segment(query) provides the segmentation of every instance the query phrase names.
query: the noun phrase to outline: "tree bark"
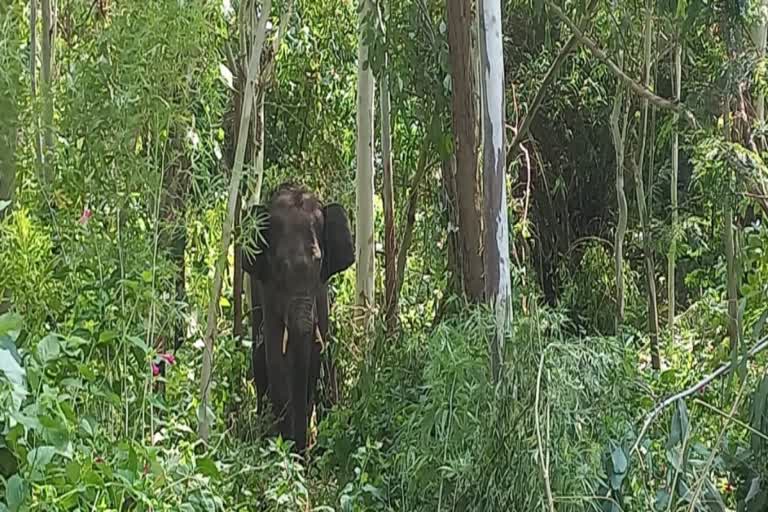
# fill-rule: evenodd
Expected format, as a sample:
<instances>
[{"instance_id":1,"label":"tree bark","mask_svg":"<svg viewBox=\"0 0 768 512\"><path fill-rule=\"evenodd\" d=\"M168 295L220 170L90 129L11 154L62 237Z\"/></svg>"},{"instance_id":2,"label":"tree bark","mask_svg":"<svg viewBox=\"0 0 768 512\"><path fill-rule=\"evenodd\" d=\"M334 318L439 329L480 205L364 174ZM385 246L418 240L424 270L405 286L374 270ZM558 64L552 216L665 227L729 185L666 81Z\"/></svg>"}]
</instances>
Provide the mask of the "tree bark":
<instances>
[{"instance_id":1,"label":"tree bark","mask_svg":"<svg viewBox=\"0 0 768 512\"><path fill-rule=\"evenodd\" d=\"M476 134L477 128L476 100L473 79L473 65L471 41L471 28L473 21L470 2L463 0L447 0L449 59L452 81L451 105L452 109L452 126L455 150L456 166L456 185L459 226L459 238L461 245L463 269L462 273L464 293L471 302L479 302L483 300L484 290L482 243L481 185L478 173L477 140Z\"/></svg>"},{"instance_id":2,"label":"tree bark","mask_svg":"<svg viewBox=\"0 0 768 512\"><path fill-rule=\"evenodd\" d=\"M496 330L490 347L492 376L497 383L501 380L504 357L504 341L511 322L511 294L506 173L506 137L505 92L501 5L501 0L480 0L481 25L480 38L481 72L480 77L482 100L484 223L485 299L495 308Z\"/></svg>"},{"instance_id":3,"label":"tree bark","mask_svg":"<svg viewBox=\"0 0 768 512\"><path fill-rule=\"evenodd\" d=\"M384 64L381 80L380 98L381 128L381 146L383 169L383 202L385 238L384 242L385 260L385 314L387 329L390 333L396 331L398 320L398 298L397 251L395 222L392 145L391 122L391 101L389 87L389 66L388 55L385 49ZM389 3L385 0L384 4L385 16L385 23L388 23Z\"/></svg>"},{"instance_id":4,"label":"tree bark","mask_svg":"<svg viewBox=\"0 0 768 512\"><path fill-rule=\"evenodd\" d=\"M625 291L623 275L624 258L623 252L627 223L627 203L624 188L624 162L625 150L624 145L626 130L627 115L625 110L623 130L620 124L622 107L625 103L623 94L624 84L618 80L616 87L610 119L610 127L615 151L616 169L615 185L617 198L618 214L614 246L616 293L616 332L619 333L625 317Z\"/></svg>"},{"instance_id":5,"label":"tree bark","mask_svg":"<svg viewBox=\"0 0 768 512\"><path fill-rule=\"evenodd\" d=\"M212 375L213 341L217 331L218 308L228 248L231 241L237 199L243 174L243 167L250 121L253 107L256 77L260 77L261 55L264 44L267 23L271 9L271 0L265 0L258 22L252 54L247 69L247 76L240 119L235 157L229 188L226 219L223 228L220 252L216 265L212 284L210 301L208 307L201 378L201 399L198 416L199 420L198 433L203 442L208 442L210 423L208 405Z\"/></svg>"},{"instance_id":6,"label":"tree bark","mask_svg":"<svg viewBox=\"0 0 768 512\"><path fill-rule=\"evenodd\" d=\"M54 128L53 124L54 98L52 84L55 65L55 48L57 28L57 17L55 0L42 0L41 6L42 10L42 39L41 52L42 62L40 79L42 83L43 101L43 113L42 117L43 131L43 152L44 166L42 180L44 185L50 194L55 174L54 161Z\"/></svg>"},{"instance_id":7,"label":"tree bark","mask_svg":"<svg viewBox=\"0 0 768 512\"><path fill-rule=\"evenodd\" d=\"M371 329L373 320L372 309L375 305L375 250L374 227L374 187L373 156L374 140L373 136L375 83L371 67L367 65L369 49L364 38L365 19L372 7L370 0L360 0L360 8L358 33L357 130L356 154L357 158L356 187L356 299L356 305L364 310L364 324L367 330Z\"/></svg>"}]
</instances>

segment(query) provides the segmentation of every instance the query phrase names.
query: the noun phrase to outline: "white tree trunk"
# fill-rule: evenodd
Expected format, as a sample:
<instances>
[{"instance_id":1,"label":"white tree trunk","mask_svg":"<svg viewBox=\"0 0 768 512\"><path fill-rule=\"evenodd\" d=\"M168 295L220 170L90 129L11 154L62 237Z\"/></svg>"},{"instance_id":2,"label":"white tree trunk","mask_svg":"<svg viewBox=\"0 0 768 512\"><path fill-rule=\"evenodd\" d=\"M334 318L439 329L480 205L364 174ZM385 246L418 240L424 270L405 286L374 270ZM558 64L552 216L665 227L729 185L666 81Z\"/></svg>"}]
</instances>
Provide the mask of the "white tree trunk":
<instances>
[{"instance_id":1,"label":"white tree trunk","mask_svg":"<svg viewBox=\"0 0 768 512\"><path fill-rule=\"evenodd\" d=\"M504 66L500 0L480 0L479 8L480 16L480 70L483 154L485 293L487 301L493 305L496 317L496 332L490 346L492 373L496 383L501 379L505 336L509 329L511 318L511 295L507 199L506 192L506 162L505 131L506 123L504 93Z\"/></svg>"},{"instance_id":2,"label":"white tree trunk","mask_svg":"<svg viewBox=\"0 0 768 512\"><path fill-rule=\"evenodd\" d=\"M373 73L370 67L365 64L368 58L368 48L364 41L363 34L364 18L371 8L370 0L360 0L361 4L360 8L358 34L359 39L358 54L357 126L357 137L356 154L357 160L356 189L356 304L365 309L365 324L367 328L371 325L372 316L370 312L374 305L375 281L374 201L373 149L374 145L374 105L375 87Z\"/></svg>"},{"instance_id":3,"label":"white tree trunk","mask_svg":"<svg viewBox=\"0 0 768 512\"><path fill-rule=\"evenodd\" d=\"M271 9L271 0L265 0L258 22L252 54L247 67L247 76L240 119L238 137L228 196L227 215L223 228L221 247L215 269L207 315L207 322L204 340L204 347L201 377L201 399L198 416L199 421L198 434L203 441L208 442L210 424L209 405L210 386L212 378L213 341L217 331L218 309L221 292L224 270L226 266L228 249L231 242L237 199L242 178L247 140L254 99L255 80L260 76L261 57L266 31L266 25Z\"/></svg>"}]
</instances>

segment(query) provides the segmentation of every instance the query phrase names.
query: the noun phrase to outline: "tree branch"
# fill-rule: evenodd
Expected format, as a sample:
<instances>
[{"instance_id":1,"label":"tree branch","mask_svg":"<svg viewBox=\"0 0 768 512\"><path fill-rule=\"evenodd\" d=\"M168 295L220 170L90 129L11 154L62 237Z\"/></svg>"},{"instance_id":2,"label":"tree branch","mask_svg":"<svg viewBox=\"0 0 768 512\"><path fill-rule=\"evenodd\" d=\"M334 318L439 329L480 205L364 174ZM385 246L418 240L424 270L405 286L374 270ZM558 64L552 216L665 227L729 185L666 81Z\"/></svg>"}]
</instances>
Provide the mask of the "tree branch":
<instances>
[{"instance_id":1,"label":"tree branch","mask_svg":"<svg viewBox=\"0 0 768 512\"><path fill-rule=\"evenodd\" d=\"M510 153L519 145L527 134L540 106L546 98L548 90L568 56L577 45L579 39L573 34L560 51L544 78L534 98L528 111L523 119L522 123L510 145ZM507 158L511 160L511 153Z\"/></svg>"},{"instance_id":2,"label":"tree branch","mask_svg":"<svg viewBox=\"0 0 768 512\"><path fill-rule=\"evenodd\" d=\"M209 439L209 426L208 405L213 362L213 342L217 329L218 307L221 293L224 270L227 260L227 251L231 241L235 215L236 203L243 174L244 160L251 115L255 96L254 91L257 79L260 75L261 64L260 60L265 38L266 24L271 12L271 0L265 0L257 26L252 55L248 64L247 75L243 97L243 106L241 110L238 136L234 163L229 188L226 219L223 228L220 250L216 264L208 308L200 386L201 398L199 409L199 417L198 434L205 443Z\"/></svg>"},{"instance_id":3,"label":"tree branch","mask_svg":"<svg viewBox=\"0 0 768 512\"><path fill-rule=\"evenodd\" d=\"M605 64L606 64L612 73L638 95L658 108L672 111L686 118L689 123L694 126L697 124L694 115L681 104L669 100L658 96L645 87L639 84L621 70L596 43L589 39L563 11L551 0L546 0L547 5L551 8L557 18L567 25L578 41L589 49L592 54Z\"/></svg>"},{"instance_id":4,"label":"tree branch","mask_svg":"<svg viewBox=\"0 0 768 512\"><path fill-rule=\"evenodd\" d=\"M689 397L705 387L718 378L728 374L743 362L754 357L759 353L768 348L768 336L761 340L738 361L721 365L718 369L700 380L692 386L678 393L667 398L660 403L647 415L642 427L633 446L629 452L630 455L639 448L641 442L645 434L652 423L664 409L679 400Z\"/></svg>"},{"instance_id":5,"label":"tree branch","mask_svg":"<svg viewBox=\"0 0 768 512\"><path fill-rule=\"evenodd\" d=\"M407 256L413 237L413 233L421 183L431 166L427 164L427 154L429 150L429 132L427 131L423 140L418 160L416 173L413 178L410 189L406 211L405 224L398 247L397 262L397 271L395 300L398 300L404 279Z\"/></svg>"}]
</instances>

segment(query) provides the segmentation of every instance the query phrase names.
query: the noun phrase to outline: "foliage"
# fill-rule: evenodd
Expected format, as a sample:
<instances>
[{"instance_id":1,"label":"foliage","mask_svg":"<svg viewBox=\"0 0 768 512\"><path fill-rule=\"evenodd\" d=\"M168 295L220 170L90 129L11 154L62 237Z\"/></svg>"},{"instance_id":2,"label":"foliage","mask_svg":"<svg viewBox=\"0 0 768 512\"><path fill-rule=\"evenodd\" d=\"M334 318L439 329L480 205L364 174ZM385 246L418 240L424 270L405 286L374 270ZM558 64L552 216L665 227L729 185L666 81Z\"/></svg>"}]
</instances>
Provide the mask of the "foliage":
<instances>
[{"instance_id":1,"label":"foliage","mask_svg":"<svg viewBox=\"0 0 768 512\"><path fill-rule=\"evenodd\" d=\"M493 323L488 311L450 295L447 257L450 204L438 166L453 153L449 109L451 92L444 1L429 0L378 3L371 31L376 76L388 72L392 88L397 232L402 235L408 197L419 192L400 305L400 331L363 338L355 326L353 271L334 278L330 353L341 375L342 401L323 413L308 464L290 453L290 443L271 438L248 377L251 341L231 336L234 301L231 278L225 279L215 351L211 445L203 446L196 437L200 340L224 218L225 122L234 95L222 66L244 2L72 1L61 7L54 88L56 152L53 190L42 190L34 150L40 99L32 96L28 72L28 3L10 0L0 13L0 129L14 135L15 200L0 212L0 510L343 510L547 510L549 485L557 511L686 510L697 495L697 510L757 511L766 509L768 390L764 355L663 411L638 441L641 424L654 405L743 353L765 336L768 233L754 191L765 184L764 126L750 126L752 96L765 88L764 65L747 46L726 53L725 28L755 21L754 4L740 14L700 0L653 2L659 42L652 91L672 98L665 44L679 35L686 45L683 99L701 124L694 130L674 125L671 113L656 110L645 157L660 314L664 315L663 257L669 246L669 156L672 130L681 129L679 267L677 332L661 332L662 370L654 373L645 365L647 327L642 238L632 200L626 250L627 330L613 337L615 270L609 240L614 226L613 150L606 122L615 76L582 45L572 52L547 94L522 148L510 148L510 179L521 235L511 241L517 258L514 327L507 337L504 381L496 388L489 381L487 346ZM266 190L286 179L300 181L354 213L356 3L299 0L266 95ZM570 33L552 19L545 1L506 1L503 24L509 129L518 124ZM587 17L584 2L564 3L586 33L633 77L640 77L642 3L597 3ZM743 341L736 355L727 346L726 270L721 237L724 205L737 207ZM725 91L735 97L733 140L722 138L722 101ZM639 154L639 101L632 96L628 154ZM412 182L423 150L429 169L422 184ZM376 240L382 236L381 205L377 199ZM384 49L390 54L388 70L379 66ZM9 98L17 123L6 123ZM182 346L174 351L171 341L180 330ZM633 180L626 180L627 196L634 199ZM273 24L285 5L276 1Z\"/></svg>"}]
</instances>

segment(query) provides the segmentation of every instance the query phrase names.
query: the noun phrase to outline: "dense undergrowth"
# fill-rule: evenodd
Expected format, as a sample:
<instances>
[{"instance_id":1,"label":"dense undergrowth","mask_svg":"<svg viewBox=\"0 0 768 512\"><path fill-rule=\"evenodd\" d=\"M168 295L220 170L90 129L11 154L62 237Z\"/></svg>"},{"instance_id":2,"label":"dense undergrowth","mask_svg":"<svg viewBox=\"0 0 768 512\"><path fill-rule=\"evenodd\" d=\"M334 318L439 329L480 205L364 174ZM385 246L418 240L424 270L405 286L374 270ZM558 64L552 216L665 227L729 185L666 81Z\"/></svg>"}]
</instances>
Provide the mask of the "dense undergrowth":
<instances>
[{"instance_id":1,"label":"dense undergrowth","mask_svg":"<svg viewBox=\"0 0 768 512\"><path fill-rule=\"evenodd\" d=\"M195 436L200 349L190 342L172 357L158 352L145 342L145 333L73 328L52 334L14 312L0 319L0 400L2 404L0 458L7 510L350 510L545 510L550 496L557 510L665 510L673 487L681 501L692 494L702 476L700 494L713 504L696 509L725 510L725 504L749 498L753 512L766 496L754 479L765 472L763 437L768 381L753 374L736 396L720 383L699 395L690 412L682 401L660 418L640 444L641 453L630 453L641 421L657 399L700 375L692 369L689 377L672 368L656 377L639 370L636 338L576 336L568 316L540 305L529 296L527 313L518 312L507 342L504 380L498 387L490 383L486 348L493 321L483 309L469 309L434 326L408 329L395 338L380 335L361 341L347 326L344 289L351 284L347 278L340 285L335 341L347 368L346 398L323 419L307 467L295 458L283 441L263 438L263 425L247 376L248 348L221 336L216 347L216 382L213 393L215 435L206 449ZM711 398L714 404L749 404L741 420L720 432L722 417L702 400ZM37 295L27 286L13 285L16 309L33 314ZM3 243L19 243L21 210L4 222ZM28 277L53 271L18 250L9 265L29 263ZM152 369L162 358L171 362L163 379ZM155 388L163 380L165 395Z\"/></svg>"},{"instance_id":2,"label":"dense undergrowth","mask_svg":"<svg viewBox=\"0 0 768 512\"><path fill-rule=\"evenodd\" d=\"M613 78L586 53L575 53L531 130L541 167L514 182L514 250L534 249L515 271L514 323L507 337L502 383L489 380L487 346L492 324L488 312L451 297L447 252L453 227L435 166L422 187L400 301L400 332L390 336L380 324L369 338L355 328L353 270L333 279L332 353L342 374L343 399L323 417L307 464L291 455L288 443L264 437L265 423L249 382L250 339L234 337L232 275L225 278L215 351L210 444L203 445L196 434L205 312L223 224L232 74L223 73L225 44L238 37L233 19L218 2L191 3L147 0L120 2L104 17L92 15L92 2L67 2L58 55L60 79L56 81L56 180L50 195L39 178L34 146L41 99L32 97L27 75L27 2L13 1L0 15L0 136L12 131L15 148L13 200L0 204L0 511L499 511L764 511L768 509L768 383L765 355L741 360L749 348L765 340L768 231L741 197L739 245L741 345L732 351L727 339L726 266L721 240L725 148L710 136L690 138L677 246L679 308L674 336L661 327L662 370L651 371L641 228L630 221L625 248L626 325L615 335L611 142L606 123ZM302 1L298 5L267 101L267 186L288 178L305 182L328 200L353 204L355 29L353 3ZM408 41L392 56L398 73L395 169L398 213L403 216L420 156L439 163L451 139L447 119L446 43L441 25L443 2L432 2L427 17L416 2L392 3L399 20L390 35ZM528 2L508 3L517 20L510 109L526 108L556 53L525 41L546 38ZM661 319L666 317L662 263L669 246L666 155L671 121L659 115L656 180L650 185ZM709 84L723 57L708 35L692 46L689 78ZM737 368L682 400L672 402L642 430L653 407L728 362ZM172 250L177 232L184 233L184 299L174 295L179 269ZM180 350L169 349L176 325L186 327ZM383 233L381 204L376 202L377 235ZM185 190L184 205L174 204L176 190ZM540 281L552 305L543 305Z\"/></svg>"}]
</instances>

